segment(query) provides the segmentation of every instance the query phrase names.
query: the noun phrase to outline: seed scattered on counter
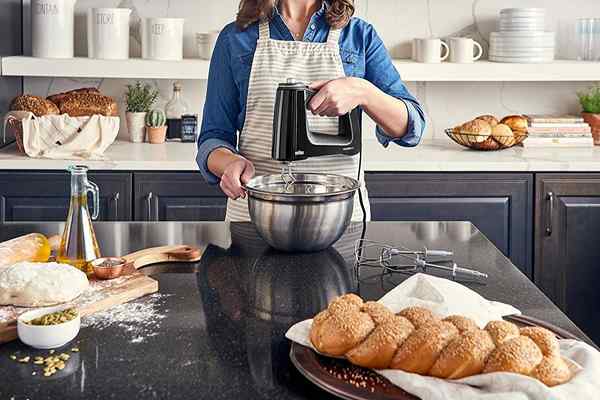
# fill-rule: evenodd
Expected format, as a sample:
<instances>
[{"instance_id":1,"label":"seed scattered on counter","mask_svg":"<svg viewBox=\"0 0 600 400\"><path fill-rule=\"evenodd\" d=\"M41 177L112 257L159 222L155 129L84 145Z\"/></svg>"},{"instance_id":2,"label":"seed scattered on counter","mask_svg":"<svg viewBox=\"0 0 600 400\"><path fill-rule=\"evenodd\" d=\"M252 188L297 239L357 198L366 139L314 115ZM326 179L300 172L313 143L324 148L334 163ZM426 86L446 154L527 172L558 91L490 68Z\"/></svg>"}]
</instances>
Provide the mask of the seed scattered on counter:
<instances>
[{"instance_id":1,"label":"seed scattered on counter","mask_svg":"<svg viewBox=\"0 0 600 400\"><path fill-rule=\"evenodd\" d=\"M59 356L60 359L64 361L67 361L70 357L70 355L66 353L61 353Z\"/></svg>"},{"instance_id":2,"label":"seed scattered on counter","mask_svg":"<svg viewBox=\"0 0 600 400\"><path fill-rule=\"evenodd\" d=\"M10 359L12 360L16 360L17 359L16 355L12 354L14 355L10 355Z\"/></svg>"},{"instance_id":3,"label":"seed scattered on counter","mask_svg":"<svg viewBox=\"0 0 600 400\"><path fill-rule=\"evenodd\" d=\"M31 375L33 376L37 375L36 371L33 371Z\"/></svg>"},{"instance_id":4,"label":"seed scattered on counter","mask_svg":"<svg viewBox=\"0 0 600 400\"><path fill-rule=\"evenodd\" d=\"M40 356L37 356L33 358L35 359L33 360L38 361L43 361L44 358Z\"/></svg>"},{"instance_id":5,"label":"seed scattered on counter","mask_svg":"<svg viewBox=\"0 0 600 400\"><path fill-rule=\"evenodd\" d=\"M75 348L71 348L71 352L79 352L79 348L77 347L73 347Z\"/></svg>"},{"instance_id":6,"label":"seed scattered on counter","mask_svg":"<svg viewBox=\"0 0 600 400\"><path fill-rule=\"evenodd\" d=\"M18 361L18 362L23 363L28 363L30 360L30 356L25 356L27 357L20 358Z\"/></svg>"},{"instance_id":7,"label":"seed scattered on counter","mask_svg":"<svg viewBox=\"0 0 600 400\"><path fill-rule=\"evenodd\" d=\"M39 365L43 365L44 363L43 359L41 360L37 360L33 361L34 364Z\"/></svg>"},{"instance_id":8,"label":"seed scattered on counter","mask_svg":"<svg viewBox=\"0 0 600 400\"><path fill-rule=\"evenodd\" d=\"M49 351L49 354L54 354L55 352L55 350L53 349Z\"/></svg>"}]
</instances>

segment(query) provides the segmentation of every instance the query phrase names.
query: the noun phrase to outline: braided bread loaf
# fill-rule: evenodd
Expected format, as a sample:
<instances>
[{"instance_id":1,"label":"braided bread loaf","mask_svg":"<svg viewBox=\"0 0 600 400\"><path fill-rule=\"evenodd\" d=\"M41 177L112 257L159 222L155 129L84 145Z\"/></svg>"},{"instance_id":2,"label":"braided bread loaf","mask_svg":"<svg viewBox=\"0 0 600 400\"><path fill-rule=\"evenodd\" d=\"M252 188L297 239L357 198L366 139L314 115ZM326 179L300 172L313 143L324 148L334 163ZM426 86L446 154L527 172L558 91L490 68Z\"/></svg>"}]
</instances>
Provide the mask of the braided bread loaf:
<instances>
[{"instance_id":1,"label":"braided bread loaf","mask_svg":"<svg viewBox=\"0 0 600 400\"><path fill-rule=\"evenodd\" d=\"M310 333L310 341L320 353L336 357L345 357L353 364L367 368L382 369L393 369L446 379L458 379L482 373L501 372L511 372L530 376L539 380L548 386L559 385L571 379L571 373L567 364L560 356L558 341L552 332L540 327L530 327L520 328L508 321L490 321L484 329L480 329L472 319L461 316L451 316L441 319L428 310L420 307L409 307L395 315L381 303L364 301L353 293L334 299L327 309L321 312L314 318Z\"/></svg>"}]
</instances>

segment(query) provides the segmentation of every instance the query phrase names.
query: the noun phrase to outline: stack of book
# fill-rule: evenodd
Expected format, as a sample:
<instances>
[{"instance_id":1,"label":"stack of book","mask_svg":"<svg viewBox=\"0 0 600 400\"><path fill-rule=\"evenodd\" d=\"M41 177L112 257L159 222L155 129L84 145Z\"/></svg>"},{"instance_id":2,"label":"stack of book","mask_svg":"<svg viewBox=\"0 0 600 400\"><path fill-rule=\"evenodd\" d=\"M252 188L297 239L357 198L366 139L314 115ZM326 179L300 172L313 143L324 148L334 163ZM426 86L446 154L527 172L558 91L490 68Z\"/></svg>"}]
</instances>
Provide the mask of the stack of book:
<instances>
[{"instance_id":1,"label":"stack of book","mask_svg":"<svg viewBox=\"0 0 600 400\"><path fill-rule=\"evenodd\" d=\"M591 132L591 128L580 116L566 115L559 116L549 115L528 115L528 138L523 142L523 146L528 147L543 147L547 146L558 147L586 147L595 145L593 139Z\"/></svg>"}]
</instances>

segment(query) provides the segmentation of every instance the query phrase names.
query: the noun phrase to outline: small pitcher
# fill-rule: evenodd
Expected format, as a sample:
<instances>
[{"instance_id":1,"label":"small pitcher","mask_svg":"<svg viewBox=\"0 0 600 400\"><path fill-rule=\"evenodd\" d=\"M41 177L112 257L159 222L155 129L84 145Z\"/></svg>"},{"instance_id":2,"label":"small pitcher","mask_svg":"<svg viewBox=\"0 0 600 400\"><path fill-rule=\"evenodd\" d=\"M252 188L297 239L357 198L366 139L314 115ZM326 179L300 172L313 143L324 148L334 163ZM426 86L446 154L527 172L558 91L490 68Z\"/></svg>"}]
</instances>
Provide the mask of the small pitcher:
<instances>
[{"instance_id":1,"label":"small pitcher","mask_svg":"<svg viewBox=\"0 0 600 400\"><path fill-rule=\"evenodd\" d=\"M90 262L100 257L100 252L91 220L97 220L99 213L99 190L97 185L87 179L87 174L88 168L84 166L71 166L67 169L71 174L71 191L70 206L64 230L62 236L60 247L57 253L57 261L63 263L72 265L89 275L93 273ZM90 212L88 208L88 192L91 192L93 204L93 213L90 217Z\"/></svg>"}]
</instances>

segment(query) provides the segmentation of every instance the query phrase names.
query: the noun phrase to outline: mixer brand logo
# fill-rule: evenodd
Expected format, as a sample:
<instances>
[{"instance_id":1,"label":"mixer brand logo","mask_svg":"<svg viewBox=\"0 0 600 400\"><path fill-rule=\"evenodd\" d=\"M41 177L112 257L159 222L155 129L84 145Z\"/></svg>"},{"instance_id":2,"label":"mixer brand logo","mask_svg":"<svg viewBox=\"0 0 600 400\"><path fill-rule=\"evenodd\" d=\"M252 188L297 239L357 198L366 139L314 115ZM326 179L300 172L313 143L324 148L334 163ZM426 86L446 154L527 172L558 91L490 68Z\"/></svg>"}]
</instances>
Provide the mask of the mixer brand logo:
<instances>
[{"instance_id":1,"label":"mixer brand logo","mask_svg":"<svg viewBox=\"0 0 600 400\"><path fill-rule=\"evenodd\" d=\"M40 2L35 5L35 13L38 15L56 15L59 13L58 4Z\"/></svg>"},{"instance_id":2,"label":"mixer brand logo","mask_svg":"<svg viewBox=\"0 0 600 400\"><path fill-rule=\"evenodd\" d=\"M99 25L110 25L114 24L114 15L109 13L97 13L96 16L96 24Z\"/></svg>"}]
</instances>

